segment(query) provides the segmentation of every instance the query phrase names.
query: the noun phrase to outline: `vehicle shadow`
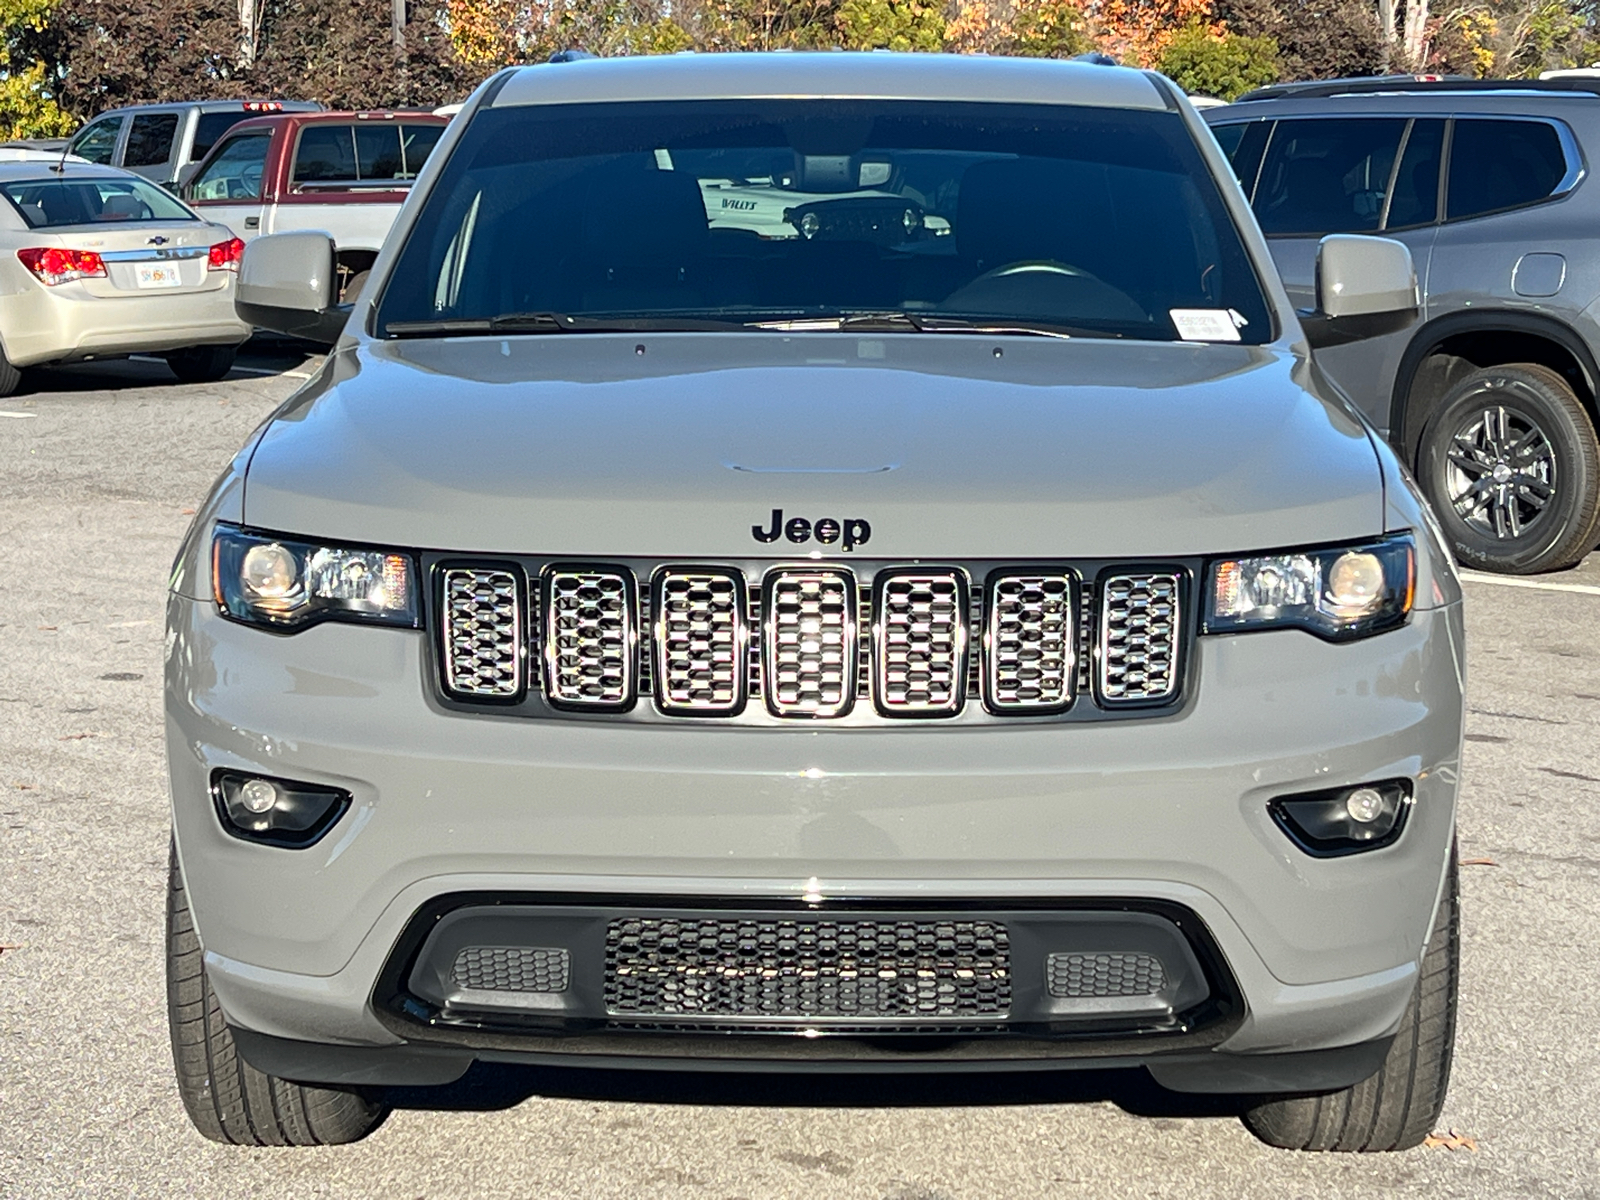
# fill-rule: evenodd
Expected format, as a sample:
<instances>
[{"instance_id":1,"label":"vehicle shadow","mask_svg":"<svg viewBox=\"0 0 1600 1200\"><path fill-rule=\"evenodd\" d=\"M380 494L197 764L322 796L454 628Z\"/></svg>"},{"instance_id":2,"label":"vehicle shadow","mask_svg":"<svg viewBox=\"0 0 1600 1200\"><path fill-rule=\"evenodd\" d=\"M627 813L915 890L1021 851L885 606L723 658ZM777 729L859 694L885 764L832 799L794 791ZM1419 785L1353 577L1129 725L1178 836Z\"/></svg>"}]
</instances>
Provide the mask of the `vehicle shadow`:
<instances>
[{"instance_id":1,"label":"vehicle shadow","mask_svg":"<svg viewBox=\"0 0 1600 1200\"><path fill-rule=\"evenodd\" d=\"M803 1074L595 1069L514 1066L478 1062L456 1083L440 1087L389 1089L386 1100L396 1108L438 1111L496 1111L512 1108L533 1097L671 1105L772 1107L777 1108L911 1108L1113 1103L1129 1114L1150 1117L1236 1117L1245 1109L1247 1097L1183 1094L1161 1088L1143 1069L996 1072L943 1075Z\"/></svg>"}]
</instances>

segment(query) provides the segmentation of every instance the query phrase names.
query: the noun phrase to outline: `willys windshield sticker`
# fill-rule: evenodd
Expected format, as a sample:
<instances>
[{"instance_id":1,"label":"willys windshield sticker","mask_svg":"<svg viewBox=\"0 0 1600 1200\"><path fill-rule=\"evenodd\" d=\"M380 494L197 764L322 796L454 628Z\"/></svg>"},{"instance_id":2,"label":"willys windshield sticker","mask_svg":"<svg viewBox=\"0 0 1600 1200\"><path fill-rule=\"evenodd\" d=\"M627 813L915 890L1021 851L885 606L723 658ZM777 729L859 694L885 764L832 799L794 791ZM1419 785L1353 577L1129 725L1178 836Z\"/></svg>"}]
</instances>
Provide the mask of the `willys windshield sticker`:
<instances>
[{"instance_id":1,"label":"willys windshield sticker","mask_svg":"<svg viewBox=\"0 0 1600 1200\"><path fill-rule=\"evenodd\" d=\"M1244 323L1243 318L1229 310L1217 309L1170 309L1169 314L1181 340L1200 342L1240 342L1239 325Z\"/></svg>"}]
</instances>

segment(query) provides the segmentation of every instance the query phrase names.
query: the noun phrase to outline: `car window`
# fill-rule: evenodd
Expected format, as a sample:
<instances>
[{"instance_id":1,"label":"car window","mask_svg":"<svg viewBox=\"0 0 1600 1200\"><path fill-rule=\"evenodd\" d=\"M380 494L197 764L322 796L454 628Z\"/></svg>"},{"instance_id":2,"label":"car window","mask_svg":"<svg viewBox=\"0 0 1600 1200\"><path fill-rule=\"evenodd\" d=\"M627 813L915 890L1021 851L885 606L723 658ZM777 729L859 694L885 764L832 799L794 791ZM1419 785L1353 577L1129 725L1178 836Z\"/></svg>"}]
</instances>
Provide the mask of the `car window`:
<instances>
[{"instance_id":1,"label":"car window","mask_svg":"<svg viewBox=\"0 0 1600 1200\"><path fill-rule=\"evenodd\" d=\"M1254 121L1214 127L1213 131L1234 169L1235 175L1249 196L1254 189L1263 153L1273 126L1272 121Z\"/></svg>"},{"instance_id":2,"label":"car window","mask_svg":"<svg viewBox=\"0 0 1600 1200\"><path fill-rule=\"evenodd\" d=\"M1392 169L1407 122L1403 119L1375 118L1279 120L1266 153L1253 202L1263 233L1319 236L1330 233L1370 232L1378 229Z\"/></svg>"},{"instance_id":3,"label":"car window","mask_svg":"<svg viewBox=\"0 0 1600 1200\"><path fill-rule=\"evenodd\" d=\"M237 111L204 112L199 115L189 157L190 161L198 161L206 155L221 136L239 122L255 114L241 110Z\"/></svg>"},{"instance_id":4,"label":"car window","mask_svg":"<svg viewBox=\"0 0 1600 1200\"><path fill-rule=\"evenodd\" d=\"M123 161L125 167L150 166L165 164L171 156L173 139L178 127L179 115L175 113L141 113L133 116Z\"/></svg>"},{"instance_id":5,"label":"car window","mask_svg":"<svg viewBox=\"0 0 1600 1200\"><path fill-rule=\"evenodd\" d=\"M359 126L354 127L356 167L355 178L362 180L391 180L405 177L405 170L399 125L391 124Z\"/></svg>"},{"instance_id":6,"label":"car window","mask_svg":"<svg viewBox=\"0 0 1600 1200\"><path fill-rule=\"evenodd\" d=\"M110 165L124 118L119 116L93 122L73 138L69 146L70 153L94 163Z\"/></svg>"},{"instance_id":7,"label":"car window","mask_svg":"<svg viewBox=\"0 0 1600 1200\"><path fill-rule=\"evenodd\" d=\"M423 165L444 132L444 125L401 125L405 172L407 176L414 177L419 173Z\"/></svg>"},{"instance_id":8,"label":"car window","mask_svg":"<svg viewBox=\"0 0 1600 1200\"><path fill-rule=\"evenodd\" d=\"M190 184L189 196L196 201L247 200L260 198L270 135L266 133L240 134L227 142Z\"/></svg>"},{"instance_id":9,"label":"car window","mask_svg":"<svg viewBox=\"0 0 1600 1200\"><path fill-rule=\"evenodd\" d=\"M1384 229L1395 229L1430 223L1436 219L1438 203L1438 184L1445 122L1441 120L1414 120L1407 136L1389 205Z\"/></svg>"},{"instance_id":10,"label":"car window","mask_svg":"<svg viewBox=\"0 0 1600 1200\"><path fill-rule=\"evenodd\" d=\"M292 178L295 183L326 181L349 181L357 178L354 137L351 125L322 125L305 126L301 131L296 153Z\"/></svg>"},{"instance_id":11,"label":"car window","mask_svg":"<svg viewBox=\"0 0 1600 1200\"><path fill-rule=\"evenodd\" d=\"M194 213L162 189L143 180L131 178L104 178L74 179L69 177L0 183L0 190L17 209L31 228L124 222L198 220Z\"/></svg>"},{"instance_id":12,"label":"car window","mask_svg":"<svg viewBox=\"0 0 1600 1200\"><path fill-rule=\"evenodd\" d=\"M636 316L691 314L749 324L868 313L913 319L1049 323L1089 335L1177 341L1195 309L1252 344L1272 340L1272 324L1260 286L1197 146L1179 114L1055 106L871 101L755 100L516 107L479 113L465 131L408 239L385 290L378 325L547 312Z\"/></svg>"},{"instance_id":13,"label":"car window","mask_svg":"<svg viewBox=\"0 0 1600 1200\"><path fill-rule=\"evenodd\" d=\"M1448 185L1447 214L1450 219L1459 219L1537 202L1548 197L1567 174L1567 164L1558 133L1552 125L1539 121L1458 118L1454 124Z\"/></svg>"}]
</instances>

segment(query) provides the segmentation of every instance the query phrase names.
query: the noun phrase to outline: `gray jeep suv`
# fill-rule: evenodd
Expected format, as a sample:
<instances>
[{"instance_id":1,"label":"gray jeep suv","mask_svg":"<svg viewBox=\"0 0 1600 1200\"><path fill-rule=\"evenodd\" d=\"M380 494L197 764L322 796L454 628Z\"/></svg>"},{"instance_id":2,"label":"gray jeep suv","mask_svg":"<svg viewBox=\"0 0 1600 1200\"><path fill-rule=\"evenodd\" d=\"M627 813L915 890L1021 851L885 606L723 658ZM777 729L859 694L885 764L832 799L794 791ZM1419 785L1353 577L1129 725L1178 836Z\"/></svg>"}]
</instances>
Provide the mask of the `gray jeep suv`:
<instances>
[{"instance_id":1,"label":"gray jeep suv","mask_svg":"<svg viewBox=\"0 0 1600 1200\"><path fill-rule=\"evenodd\" d=\"M332 307L333 245L319 232L264 236L245 251L238 304L247 320L335 341L324 368L245 445L198 514L171 578L166 703L175 835L169 906L169 1008L180 1091L206 1136L245 1144L349 1141L382 1119L386 1087L452 1082L477 1061L771 1072L1143 1068L1168 1089L1231 1094L1253 1131L1280 1147L1377 1151L1416 1145L1439 1114L1450 1071L1457 975L1454 827L1462 728L1462 611L1451 560L1394 453L1322 377L1225 158L1185 98L1159 75L1083 64L927 55L780 54L581 61L508 70L480 87L428 162L353 312ZM1359 336L1413 319L1417 287L1407 249L1379 238L1333 237L1321 247L1320 333Z\"/></svg>"},{"instance_id":2,"label":"gray jeep suv","mask_svg":"<svg viewBox=\"0 0 1600 1200\"><path fill-rule=\"evenodd\" d=\"M1496 572L1529 573L1571 567L1600 541L1600 445L1596 438L1596 389L1600 382L1600 192L1588 178L1587 153L1600 147L1600 98L1595 80L1500 83L1343 80L1265 89L1205 114L1241 179L1292 299L1301 307L1312 304L1317 245L1329 233L1380 233L1410 246L1422 285L1422 321L1410 329L1317 350L1320 365L1394 445L1428 497L1460 562Z\"/></svg>"}]
</instances>

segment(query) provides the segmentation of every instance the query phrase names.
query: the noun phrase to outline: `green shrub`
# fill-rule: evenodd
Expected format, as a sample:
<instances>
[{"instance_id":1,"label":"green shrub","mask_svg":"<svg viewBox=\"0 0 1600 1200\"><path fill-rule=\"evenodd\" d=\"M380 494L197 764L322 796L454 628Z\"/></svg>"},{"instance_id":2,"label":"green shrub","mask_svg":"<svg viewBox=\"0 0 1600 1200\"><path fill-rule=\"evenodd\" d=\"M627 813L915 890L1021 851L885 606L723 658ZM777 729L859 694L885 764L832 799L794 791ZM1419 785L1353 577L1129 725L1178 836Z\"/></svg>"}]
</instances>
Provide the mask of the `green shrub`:
<instances>
[{"instance_id":1,"label":"green shrub","mask_svg":"<svg viewBox=\"0 0 1600 1200\"><path fill-rule=\"evenodd\" d=\"M1197 24L1193 24L1175 34L1155 66L1189 94L1206 95L1230 101L1246 91L1277 81L1280 76L1278 60L1279 47L1275 39L1268 37L1247 37L1230 33L1214 34Z\"/></svg>"}]
</instances>

